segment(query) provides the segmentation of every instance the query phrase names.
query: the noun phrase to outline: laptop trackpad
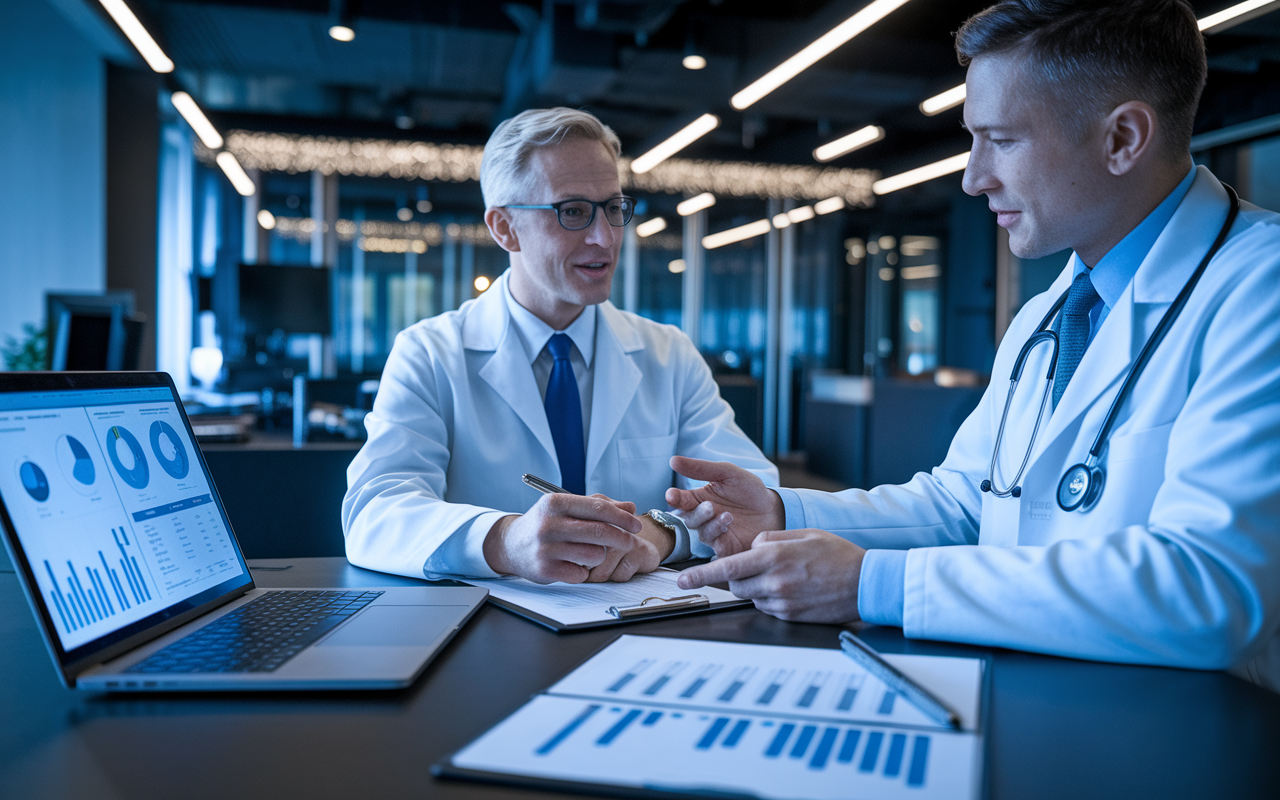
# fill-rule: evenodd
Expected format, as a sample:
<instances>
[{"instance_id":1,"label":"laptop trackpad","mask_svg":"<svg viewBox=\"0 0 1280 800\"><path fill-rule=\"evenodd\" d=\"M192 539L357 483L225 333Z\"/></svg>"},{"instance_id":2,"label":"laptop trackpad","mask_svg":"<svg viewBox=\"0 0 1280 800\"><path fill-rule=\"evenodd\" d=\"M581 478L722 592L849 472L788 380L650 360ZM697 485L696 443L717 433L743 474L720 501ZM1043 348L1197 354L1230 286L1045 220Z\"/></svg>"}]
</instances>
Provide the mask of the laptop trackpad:
<instances>
[{"instance_id":1,"label":"laptop trackpad","mask_svg":"<svg viewBox=\"0 0 1280 800\"><path fill-rule=\"evenodd\" d=\"M335 646L397 646L426 646L455 627L468 610L468 606L408 606L374 605L366 609L319 643L316 647Z\"/></svg>"}]
</instances>

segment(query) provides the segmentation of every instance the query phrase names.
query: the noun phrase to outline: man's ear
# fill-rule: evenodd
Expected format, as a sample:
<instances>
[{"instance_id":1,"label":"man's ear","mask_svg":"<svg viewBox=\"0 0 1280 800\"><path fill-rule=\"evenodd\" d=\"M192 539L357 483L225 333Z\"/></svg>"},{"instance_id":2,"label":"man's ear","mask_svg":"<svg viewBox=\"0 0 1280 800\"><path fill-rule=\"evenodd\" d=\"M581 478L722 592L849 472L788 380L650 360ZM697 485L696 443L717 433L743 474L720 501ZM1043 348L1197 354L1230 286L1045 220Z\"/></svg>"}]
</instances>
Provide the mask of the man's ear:
<instances>
[{"instance_id":1,"label":"man's ear","mask_svg":"<svg viewBox=\"0 0 1280 800\"><path fill-rule=\"evenodd\" d=\"M503 249L508 252L517 252L521 250L516 232L509 212L506 208L492 207L485 210L484 220L494 241Z\"/></svg>"},{"instance_id":2,"label":"man's ear","mask_svg":"<svg viewBox=\"0 0 1280 800\"><path fill-rule=\"evenodd\" d=\"M1140 101L1129 101L1116 107L1104 122L1104 157L1109 172L1116 176L1127 174L1155 147L1155 140L1159 132L1158 115L1152 106Z\"/></svg>"}]
</instances>

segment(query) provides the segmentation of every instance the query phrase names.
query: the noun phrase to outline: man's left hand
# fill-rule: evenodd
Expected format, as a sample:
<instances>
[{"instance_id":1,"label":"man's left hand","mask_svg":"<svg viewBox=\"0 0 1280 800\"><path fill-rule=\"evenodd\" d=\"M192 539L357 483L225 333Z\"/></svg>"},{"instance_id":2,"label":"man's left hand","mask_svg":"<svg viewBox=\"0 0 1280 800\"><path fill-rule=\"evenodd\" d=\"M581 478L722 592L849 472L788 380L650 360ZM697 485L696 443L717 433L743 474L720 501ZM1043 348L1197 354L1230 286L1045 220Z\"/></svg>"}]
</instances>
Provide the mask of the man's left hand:
<instances>
[{"instance_id":1,"label":"man's left hand","mask_svg":"<svg viewBox=\"0 0 1280 800\"><path fill-rule=\"evenodd\" d=\"M866 551L849 541L822 530L806 529L790 531L764 531L754 539L750 550L686 570L679 576L678 585L684 590L727 581L733 594L752 601L762 611L788 621L831 623L844 623L859 620L857 599L861 565Z\"/></svg>"}]
</instances>

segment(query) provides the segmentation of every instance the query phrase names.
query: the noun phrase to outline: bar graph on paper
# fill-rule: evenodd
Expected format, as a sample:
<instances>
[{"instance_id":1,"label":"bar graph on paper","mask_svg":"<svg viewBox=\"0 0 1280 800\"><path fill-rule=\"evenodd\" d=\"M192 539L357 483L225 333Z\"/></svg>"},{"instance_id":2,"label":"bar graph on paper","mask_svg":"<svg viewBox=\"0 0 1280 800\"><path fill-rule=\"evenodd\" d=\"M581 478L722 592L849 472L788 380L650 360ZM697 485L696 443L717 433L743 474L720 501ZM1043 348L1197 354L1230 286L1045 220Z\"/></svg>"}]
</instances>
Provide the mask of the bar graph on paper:
<instances>
[{"instance_id":1,"label":"bar graph on paper","mask_svg":"<svg viewBox=\"0 0 1280 800\"><path fill-rule=\"evenodd\" d=\"M45 558L43 565L50 583L49 598L64 632L71 633L96 623L102 622L154 600L153 588L144 574L137 557L137 548L124 527L110 529L114 546L95 551L97 558L78 564L71 558L56 564Z\"/></svg>"},{"instance_id":2,"label":"bar graph on paper","mask_svg":"<svg viewBox=\"0 0 1280 800\"><path fill-rule=\"evenodd\" d=\"M744 793L762 797L966 797L975 795L981 774L981 738L976 728L982 664L970 659L897 657L898 666L911 671L962 713L965 731L941 729L837 651L624 636L451 759L461 768L573 781L682 791Z\"/></svg>"}]
</instances>

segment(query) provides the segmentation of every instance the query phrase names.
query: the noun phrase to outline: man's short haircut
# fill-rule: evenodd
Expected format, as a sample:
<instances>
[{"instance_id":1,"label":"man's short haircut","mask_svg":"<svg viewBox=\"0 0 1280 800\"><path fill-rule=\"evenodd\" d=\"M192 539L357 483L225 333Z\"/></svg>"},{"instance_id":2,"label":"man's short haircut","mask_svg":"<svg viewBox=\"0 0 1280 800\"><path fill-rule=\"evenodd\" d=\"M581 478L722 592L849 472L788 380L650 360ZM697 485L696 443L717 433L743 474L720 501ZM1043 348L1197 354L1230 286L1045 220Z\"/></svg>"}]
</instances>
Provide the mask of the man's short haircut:
<instances>
[{"instance_id":1,"label":"man's short haircut","mask_svg":"<svg viewBox=\"0 0 1280 800\"><path fill-rule=\"evenodd\" d=\"M504 121L495 129L485 146L481 168L480 181L486 208L534 202L535 180L529 169L530 156L535 149L557 144L569 138L579 138L598 142L617 160L621 154L621 144L615 132L590 113L564 107L546 109L530 109Z\"/></svg>"},{"instance_id":2,"label":"man's short haircut","mask_svg":"<svg viewBox=\"0 0 1280 800\"><path fill-rule=\"evenodd\" d=\"M1207 60L1204 41L1194 12L1185 0L1005 0L968 19L956 34L956 50L962 66L983 55L1025 55L1029 75L1040 83L1055 103L1065 110L1064 126L1068 134L1081 141L1098 121L1124 102L1139 100L1154 107L1164 131L1162 146L1168 156L1176 158L1189 150L1195 115L1207 75Z\"/></svg>"}]
</instances>

